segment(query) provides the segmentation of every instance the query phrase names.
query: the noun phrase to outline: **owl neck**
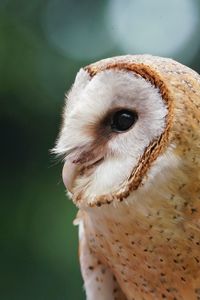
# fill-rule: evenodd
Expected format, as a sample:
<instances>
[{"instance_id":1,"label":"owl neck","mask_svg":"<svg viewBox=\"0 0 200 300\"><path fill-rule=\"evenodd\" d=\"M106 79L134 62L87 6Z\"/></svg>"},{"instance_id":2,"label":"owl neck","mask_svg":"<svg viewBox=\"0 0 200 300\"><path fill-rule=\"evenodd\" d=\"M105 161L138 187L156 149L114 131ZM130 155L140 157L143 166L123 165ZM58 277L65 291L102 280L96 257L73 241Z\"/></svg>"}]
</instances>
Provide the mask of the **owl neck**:
<instances>
[{"instance_id":1,"label":"owl neck","mask_svg":"<svg viewBox=\"0 0 200 300\"><path fill-rule=\"evenodd\" d=\"M193 164L188 153L185 154L187 159L180 159L180 153L177 153L177 148L171 148L158 158L147 174L142 183L137 190L131 191L128 197L123 199L123 201L115 200L110 203L104 204L100 207L84 208L85 213L92 218L94 222L99 218L102 219L125 223L130 222L137 222L151 225L153 221L158 228L163 227L163 223L172 224L183 224L183 222L193 222L194 226L197 226L198 219L200 216L200 185L199 187L200 169L197 160Z\"/></svg>"},{"instance_id":2,"label":"owl neck","mask_svg":"<svg viewBox=\"0 0 200 300\"><path fill-rule=\"evenodd\" d=\"M114 222L120 222L124 224L135 222L139 224L147 224L144 226L150 226L154 224L158 229L162 228L167 224L172 224L172 228L176 224L182 226L183 223L188 222L193 222L193 226L197 226L200 209L200 189L198 179L196 175L192 174L192 170L181 170L181 168L177 168L173 173L169 180L165 175L159 174L155 176L156 180L153 182L148 182L147 186L143 186L139 189L131 193L129 197L121 202L114 202L97 207L88 208L84 211L94 221L98 219L106 220Z\"/></svg>"}]
</instances>

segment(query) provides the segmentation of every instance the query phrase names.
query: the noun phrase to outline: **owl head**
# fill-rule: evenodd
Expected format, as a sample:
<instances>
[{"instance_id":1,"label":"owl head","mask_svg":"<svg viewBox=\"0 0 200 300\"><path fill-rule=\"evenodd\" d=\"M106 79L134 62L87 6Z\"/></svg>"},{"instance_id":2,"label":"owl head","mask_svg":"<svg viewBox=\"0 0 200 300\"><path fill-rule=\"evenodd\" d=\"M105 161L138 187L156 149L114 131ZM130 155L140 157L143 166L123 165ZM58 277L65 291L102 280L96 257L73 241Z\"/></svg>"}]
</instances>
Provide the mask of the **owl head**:
<instances>
[{"instance_id":1,"label":"owl head","mask_svg":"<svg viewBox=\"0 0 200 300\"><path fill-rule=\"evenodd\" d=\"M198 145L195 141L196 136L191 140L191 131L195 135L199 131L195 129L200 116L198 106L200 105L199 96L199 75L190 69L172 60L148 55L130 56L131 55L106 59L88 66L80 70L71 89L67 95L63 116L63 122L60 134L54 149L55 153L64 157L63 180L74 201L78 207L98 206L125 201L129 198L130 193L135 195L142 191L148 192L149 187L156 186L158 182L165 186L168 177L174 176L174 170L183 165L191 165L192 157L197 156Z\"/></svg>"}]
</instances>

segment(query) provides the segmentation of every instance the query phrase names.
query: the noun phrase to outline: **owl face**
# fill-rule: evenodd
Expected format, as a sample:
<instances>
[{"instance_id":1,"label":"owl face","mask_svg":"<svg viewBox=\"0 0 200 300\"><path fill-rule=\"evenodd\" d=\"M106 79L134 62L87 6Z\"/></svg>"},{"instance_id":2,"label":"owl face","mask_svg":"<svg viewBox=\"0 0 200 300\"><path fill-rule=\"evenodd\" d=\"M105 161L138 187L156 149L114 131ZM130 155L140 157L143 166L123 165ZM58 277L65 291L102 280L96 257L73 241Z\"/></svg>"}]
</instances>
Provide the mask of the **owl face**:
<instances>
[{"instance_id":1,"label":"owl face","mask_svg":"<svg viewBox=\"0 0 200 300\"><path fill-rule=\"evenodd\" d=\"M150 81L144 78L136 72L126 69L113 67L113 68L102 70L94 75L90 73L88 69L81 69L77 75L75 82L71 90L67 96L62 129L55 148L56 153L64 156L63 180L67 188L70 192L75 203L79 206L84 205L88 206L95 205L99 206L103 203L109 203L113 201L121 201L128 196L131 185L133 190L136 190L142 181L147 172L147 167L152 161L156 159L155 151L158 146L167 125L168 107L166 102L161 95L160 89L155 87Z\"/></svg>"}]
</instances>

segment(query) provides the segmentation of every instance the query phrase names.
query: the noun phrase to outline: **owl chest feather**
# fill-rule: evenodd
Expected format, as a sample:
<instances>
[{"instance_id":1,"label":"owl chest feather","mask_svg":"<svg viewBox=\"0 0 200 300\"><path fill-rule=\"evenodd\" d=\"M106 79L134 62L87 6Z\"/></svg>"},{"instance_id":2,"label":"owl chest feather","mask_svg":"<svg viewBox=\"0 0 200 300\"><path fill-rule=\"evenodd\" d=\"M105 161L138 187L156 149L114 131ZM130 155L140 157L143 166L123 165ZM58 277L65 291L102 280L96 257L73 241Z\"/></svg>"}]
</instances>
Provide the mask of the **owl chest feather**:
<instances>
[{"instance_id":1,"label":"owl chest feather","mask_svg":"<svg viewBox=\"0 0 200 300\"><path fill-rule=\"evenodd\" d=\"M175 210L171 203L164 205L161 200L155 199L154 203L145 209L136 203L129 205L122 203L115 207L106 207L102 209L94 209L84 214L84 223L90 248L99 258L102 262L112 270L128 299L178 299L199 299L200 295L200 227L196 218L196 223L192 221L192 215L195 218L197 211L182 207L182 211ZM143 199L138 199L139 203Z\"/></svg>"}]
</instances>

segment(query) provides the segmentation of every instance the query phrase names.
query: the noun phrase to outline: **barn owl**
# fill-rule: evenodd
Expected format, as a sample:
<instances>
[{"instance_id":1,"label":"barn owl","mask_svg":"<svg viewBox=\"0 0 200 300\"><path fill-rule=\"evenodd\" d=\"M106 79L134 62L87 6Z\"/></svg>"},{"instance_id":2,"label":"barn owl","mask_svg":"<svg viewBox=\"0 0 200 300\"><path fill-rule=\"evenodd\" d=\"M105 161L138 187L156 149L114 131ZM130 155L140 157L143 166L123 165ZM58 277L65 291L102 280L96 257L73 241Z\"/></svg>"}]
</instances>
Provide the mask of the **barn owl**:
<instances>
[{"instance_id":1,"label":"barn owl","mask_svg":"<svg viewBox=\"0 0 200 300\"><path fill-rule=\"evenodd\" d=\"M149 55L129 55L105 59L79 70L72 88L68 94L63 116L63 125L54 149L55 153L64 157L63 180L72 200L79 209L75 223L79 225L79 252L81 268L87 300L195 300L200 299L200 153L200 76L193 70L173 60Z\"/></svg>"}]
</instances>

